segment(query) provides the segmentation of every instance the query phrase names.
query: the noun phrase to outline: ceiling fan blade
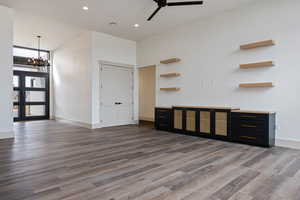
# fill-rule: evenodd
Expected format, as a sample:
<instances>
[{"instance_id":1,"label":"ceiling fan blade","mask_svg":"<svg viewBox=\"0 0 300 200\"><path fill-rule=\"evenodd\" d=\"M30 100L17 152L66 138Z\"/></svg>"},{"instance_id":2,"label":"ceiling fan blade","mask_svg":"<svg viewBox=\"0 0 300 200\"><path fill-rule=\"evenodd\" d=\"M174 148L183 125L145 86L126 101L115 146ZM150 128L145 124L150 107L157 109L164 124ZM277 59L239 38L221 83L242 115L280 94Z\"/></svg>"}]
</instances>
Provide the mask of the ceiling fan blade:
<instances>
[{"instance_id":1,"label":"ceiling fan blade","mask_svg":"<svg viewBox=\"0 0 300 200\"><path fill-rule=\"evenodd\" d=\"M181 6L196 5L203 5L203 1L189 1L185 2L173 2L167 3L167 6Z\"/></svg>"},{"instance_id":2,"label":"ceiling fan blade","mask_svg":"<svg viewBox=\"0 0 300 200\"><path fill-rule=\"evenodd\" d=\"M148 19L149 22L157 13L162 7L158 7L154 12Z\"/></svg>"}]
</instances>

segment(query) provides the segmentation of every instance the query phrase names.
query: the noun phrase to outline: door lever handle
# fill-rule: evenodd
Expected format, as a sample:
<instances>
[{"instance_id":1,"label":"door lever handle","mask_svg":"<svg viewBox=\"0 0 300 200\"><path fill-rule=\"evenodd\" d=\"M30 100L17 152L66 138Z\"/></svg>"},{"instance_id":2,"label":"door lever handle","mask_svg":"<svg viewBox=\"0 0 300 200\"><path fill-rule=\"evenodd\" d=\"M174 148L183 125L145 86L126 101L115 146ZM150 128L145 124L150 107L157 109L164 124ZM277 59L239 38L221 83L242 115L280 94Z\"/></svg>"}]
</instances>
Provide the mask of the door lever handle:
<instances>
[{"instance_id":1,"label":"door lever handle","mask_svg":"<svg viewBox=\"0 0 300 200\"><path fill-rule=\"evenodd\" d=\"M121 105L123 103L119 102L115 102L115 105Z\"/></svg>"}]
</instances>

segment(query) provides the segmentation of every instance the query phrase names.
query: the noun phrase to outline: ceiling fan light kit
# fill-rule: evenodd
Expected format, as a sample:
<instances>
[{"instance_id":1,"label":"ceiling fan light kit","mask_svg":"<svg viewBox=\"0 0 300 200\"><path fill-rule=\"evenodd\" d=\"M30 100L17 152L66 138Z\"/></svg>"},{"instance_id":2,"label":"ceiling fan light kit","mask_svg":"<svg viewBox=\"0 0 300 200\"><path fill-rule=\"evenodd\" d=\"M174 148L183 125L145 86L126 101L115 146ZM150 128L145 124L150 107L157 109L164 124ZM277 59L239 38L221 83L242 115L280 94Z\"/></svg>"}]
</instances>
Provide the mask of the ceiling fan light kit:
<instances>
[{"instance_id":1,"label":"ceiling fan light kit","mask_svg":"<svg viewBox=\"0 0 300 200\"><path fill-rule=\"evenodd\" d=\"M151 21L154 16L161 10L161 8L169 6L182 6L199 5L203 5L203 1L193 1L177 2L167 2L167 0L153 0L156 4L157 2L158 7L154 12L148 19L148 21Z\"/></svg>"}]
</instances>

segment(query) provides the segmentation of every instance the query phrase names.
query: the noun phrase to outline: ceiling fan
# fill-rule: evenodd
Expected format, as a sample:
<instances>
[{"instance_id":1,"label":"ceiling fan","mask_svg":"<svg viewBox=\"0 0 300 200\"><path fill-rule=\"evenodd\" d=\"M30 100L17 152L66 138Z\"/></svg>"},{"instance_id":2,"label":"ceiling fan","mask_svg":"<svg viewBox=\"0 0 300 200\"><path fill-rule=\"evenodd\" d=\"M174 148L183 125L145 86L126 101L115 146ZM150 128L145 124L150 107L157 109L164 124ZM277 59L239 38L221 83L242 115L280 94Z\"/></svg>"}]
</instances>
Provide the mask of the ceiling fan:
<instances>
[{"instance_id":1,"label":"ceiling fan","mask_svg":"<svg viewBox=\"0 0 300 200\"><path fill-rule=\"evenodd\" d=\"M177 2L169 2L168 4L167 0L152 0L158 4L158 7L154 12L148 19L149 22L157 13L161 8L168 6L180 6L197 5L203 5L203 1L193 1Z\"/></svg>"}]
</instances>

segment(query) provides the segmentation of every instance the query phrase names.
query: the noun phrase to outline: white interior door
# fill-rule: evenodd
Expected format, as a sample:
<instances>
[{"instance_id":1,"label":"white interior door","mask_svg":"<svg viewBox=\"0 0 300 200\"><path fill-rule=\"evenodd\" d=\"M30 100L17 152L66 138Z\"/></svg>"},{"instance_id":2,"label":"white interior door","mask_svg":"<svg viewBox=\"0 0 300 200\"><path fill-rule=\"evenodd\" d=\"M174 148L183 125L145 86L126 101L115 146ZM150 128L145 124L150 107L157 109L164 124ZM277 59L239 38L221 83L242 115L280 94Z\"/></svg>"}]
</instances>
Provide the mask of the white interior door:
<instances>
[{"instance_id":1,"label":"white interior door","mask_svg":"<svg viewBox=\"0 0 300 200\"><path fill-rule=\"evenodd\" d=\"M115 126L124 125L132 123L133 119L133 69L106 65L101 65L101 76L100 99L100 115L101 123L103 127Z\"/></svg>"}]
</instances>

